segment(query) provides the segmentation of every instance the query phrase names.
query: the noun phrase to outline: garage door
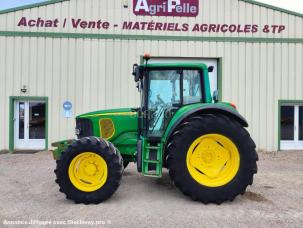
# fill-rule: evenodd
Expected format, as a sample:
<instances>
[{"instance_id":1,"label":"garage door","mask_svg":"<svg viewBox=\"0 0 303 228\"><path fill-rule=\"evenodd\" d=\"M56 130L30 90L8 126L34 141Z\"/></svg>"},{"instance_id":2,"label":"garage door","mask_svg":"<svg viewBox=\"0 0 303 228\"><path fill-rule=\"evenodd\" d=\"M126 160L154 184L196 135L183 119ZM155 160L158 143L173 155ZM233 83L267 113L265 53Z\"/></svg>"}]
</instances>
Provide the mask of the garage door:
<instances>
[{"instance_id":1,"label":"garage door","mask_svg":"<svg viewBox=\"0 0 303 228\"><path fill-rule=\"evenodd\" d=\"M212 95L215 90L218 90L218 59L214 58L195 58L177 57L179 58L171 57L152 57L152 59L148 62L151 63L173 63L184 62L199 63L203 63L207 65L209 68L209 66L213 66L214 67L214 71L211 73L210 74L210 81L211 93Z\"/></svg>"}]
</instances>

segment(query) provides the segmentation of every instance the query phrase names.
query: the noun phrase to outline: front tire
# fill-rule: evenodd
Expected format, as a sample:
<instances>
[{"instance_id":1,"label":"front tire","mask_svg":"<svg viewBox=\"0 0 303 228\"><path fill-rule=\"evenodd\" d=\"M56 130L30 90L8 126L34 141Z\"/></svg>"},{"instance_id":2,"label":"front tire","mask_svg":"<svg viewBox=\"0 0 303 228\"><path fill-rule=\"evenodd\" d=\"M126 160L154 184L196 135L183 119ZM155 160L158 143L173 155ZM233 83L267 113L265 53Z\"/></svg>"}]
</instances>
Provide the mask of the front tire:
<instances>
[{"instance_id":1,"label":"front tire","mask_svg":"<svg viewBox=\"0 0 303 228\"><path fill-rule=\"evenodd\" d=\"M122 177L123 167L123 161L119 152L111 143L96 137L87 137L78 140L70 145L61 156L60 160L57 161L57 167L55 171L56 175L56 181L60 187L60 191L64 193L68 199L74 200L76 203L93 204L101 203L111 197L118 188Z\"/></svg>"},{"instance_id":2,"label":"front tire","mask_svg":"<svg viewBox=\"0 0 303 228\"><path fill-rule=\"evenodd\" d=\"M190 196L193 200L205 203L213 203L220 204L227 200L231 201L238 195L244 193L248 185L253 184L253 176L257 171L257 164L258 156L255 150L255 144L248 133L240 124L225 116L221 115L204 114L204 115L193 117L182 123L173 134L168 144L167 163L171 179L175 184L185 195Z\"/></svg>"}]
</instances>

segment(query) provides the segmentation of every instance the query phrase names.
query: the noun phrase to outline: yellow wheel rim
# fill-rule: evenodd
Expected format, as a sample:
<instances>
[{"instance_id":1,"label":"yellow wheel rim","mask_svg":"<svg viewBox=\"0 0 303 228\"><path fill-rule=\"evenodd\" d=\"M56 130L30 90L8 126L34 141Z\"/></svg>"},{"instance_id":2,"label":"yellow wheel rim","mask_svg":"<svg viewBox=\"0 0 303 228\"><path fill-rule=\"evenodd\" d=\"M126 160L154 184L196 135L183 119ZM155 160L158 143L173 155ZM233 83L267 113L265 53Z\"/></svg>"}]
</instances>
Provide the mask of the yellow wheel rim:
<instances>
[{"instance_id":1,"label":"yellow wheel rim","mask_svg":"<svg viewBox=\"0 0 303 228\"><path fill-rule=\"evenodd\" d=\"M91 152L85 152L76 156L71 162L68 171L69 177L72 184L78 189L85 192L92 192L97 190L101 188L105 183L107 179L108 175L108 170L106 162L101 156L95 153Z\"/></svg>"},{"instance_id":2,"label":"yellow wheel rim","mask_svg":"<svg viewBox=\"0 0 303 228\"><path fill-rule=\"evenodd\" d=\"M188 170L193 179L197 181L200 184L209 187L217 187L222 186L230 182L236 175L239 169L240 163L240 155L238 150L235 144L228 138L222 135L218 134L207 134L196 139L191 145L188 150L187 155L186 161Z\"/></svg>"}]
</instances>

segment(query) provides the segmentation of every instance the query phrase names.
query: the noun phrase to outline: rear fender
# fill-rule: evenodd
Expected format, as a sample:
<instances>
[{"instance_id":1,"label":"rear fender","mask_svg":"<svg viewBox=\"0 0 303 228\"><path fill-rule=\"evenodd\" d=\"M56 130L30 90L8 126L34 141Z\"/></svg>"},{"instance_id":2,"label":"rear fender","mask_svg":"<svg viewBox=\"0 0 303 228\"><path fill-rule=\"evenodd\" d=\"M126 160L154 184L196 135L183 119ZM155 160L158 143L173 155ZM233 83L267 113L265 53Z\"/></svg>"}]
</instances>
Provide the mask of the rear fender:
<instances>
[{"instance_id":1,"label":"rear fender","mask_svg":"<svg viewBox=\"0 0 303 228\"><path fill-rule=\"evenodd\" d=\"M184 112L178 115L178 111L176 114L178 117L172 119L164 135L163 140L164 142L168 142L167 141L176 129L180 123L181 123L186 119L190 117L195 115L208 114L221 114L227 116L232 119L238 122L241 126L245 127L249 127L246 119L235 109L226 105L222 104L208 104L210 105L197 106L190 109L185 110Z\"/></svg>"}]
</instances>

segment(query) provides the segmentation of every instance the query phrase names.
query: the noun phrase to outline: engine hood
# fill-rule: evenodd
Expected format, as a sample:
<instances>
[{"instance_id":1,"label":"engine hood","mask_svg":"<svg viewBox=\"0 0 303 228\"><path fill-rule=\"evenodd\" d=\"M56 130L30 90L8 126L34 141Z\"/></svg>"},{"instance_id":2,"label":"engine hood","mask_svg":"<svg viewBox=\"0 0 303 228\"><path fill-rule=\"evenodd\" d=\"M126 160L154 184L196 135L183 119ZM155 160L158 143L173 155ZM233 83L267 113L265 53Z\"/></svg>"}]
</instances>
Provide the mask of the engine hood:
<instances>
[{"instance_id":1,"label":"engine hood","mask_svg":"<svg viewBox=\"0 0 303 228\"><path fill-rule=\"evenodd\" d=\"M131 110L133 109L129 108L122 108L118 109L115 109L101 110L93 112L87 112L89 113L82 114L76 117L77 118L90 118L95 117L118 116L135 116L138 114L135 112Z\"/></svg>"},{"instance_id":2,"label":"engine hood","mask_svg":"<svg viewBox=\"0 0 303 228\"><path fill-rule=\"evenodd\" d=\"M116 109L102 110L94 112L85 113L76 117L77 122L81 122L81 119L86 119L91 123L93 132L93 136L100 137L110 141L115 141L115 144L119 145L125 143L131 144L137 139L138 123L138 116L137 112L132 111L132 109L128 108L122 108L120 109Z\"/></svg>"}]
</instances>

